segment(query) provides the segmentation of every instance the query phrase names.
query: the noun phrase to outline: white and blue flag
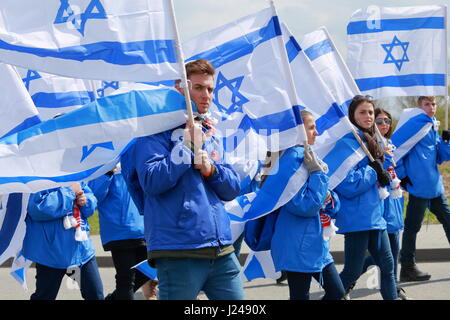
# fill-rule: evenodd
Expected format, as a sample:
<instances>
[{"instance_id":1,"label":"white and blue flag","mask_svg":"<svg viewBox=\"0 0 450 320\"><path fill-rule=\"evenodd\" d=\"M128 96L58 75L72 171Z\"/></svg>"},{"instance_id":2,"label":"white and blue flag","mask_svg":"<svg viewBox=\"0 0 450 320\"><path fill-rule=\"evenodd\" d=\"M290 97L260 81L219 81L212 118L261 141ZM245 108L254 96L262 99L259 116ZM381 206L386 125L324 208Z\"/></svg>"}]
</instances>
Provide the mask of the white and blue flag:
<instances>
[{"instance_id":1,"label":"white and blue flag","mask_svg":"<svg viewBox=\"0 0 450 320\"><path fill-rule=\"evenodd\" d=\"M217 136L222 139L228 163L234 164L244 159L251 161L264 159L267 151L278 151L305 141L304 131L299 107L289 96L287 89L289 80L283 69L282 53L279 43L281 32L278 17L272 14L272 10L269 8L252 15L247 16L233 22L200 35L183 44L184 56L189 57L188 61L202 58L210 61L216 69L216 81L213 100L210 109L212 116L220 121L216 124Z\"/></svg>"},{"instance_id":2,"label":"white and blue flag","mask_svg":"<svg viewBox=\"0 0 450 320\"><path fill-rule=\"evenodd\" d=\"M153 280L157 280L157 270L154 268L150 267L147 260L145 260L130 268L133 269L135 269L139 271L150 279Z\"/></svg>"},{"instance_id":3,"label":"white and blue flag","mask_svg":"<svg viewBox=\"0 0 450 320\"><path fill-rule=\"evenodd\" d=\"M391 137L393 144L397 147L394 151L394 160L398 161L412 149L421 139L425 137L435 124L435 123L421 108L407 108L409 109L404 109L400 117L395 130Z\"/></svg>"},{"instance_id":4,"label":"white and blue flag","mask_svg":"<svg viewBox=\"0 0 450 320\"><path fill-rule=\"evenodd\" d=\"M39 117L43 121L51 119L56 115L66 113L76 109L95 100L96 96L96 90L103 93L105 89L101 90L101 86L102 82L97 80L86 80L63 77L34 70L16 67L39 113Z\"/></svg>"},{"instance_id":5,"label":"white and blue flag","mask_svg":"<svg viewBox=\"0 0 450 320\"><path fill-rule=\"evenodd\" d=\"M25 87L18 73L12 66L0 63L0 80L3 89L2 94L2 106L0 109L0 138L16 133L33 125L41 122L38 112Z\"/></svg>"},{"instance_id":6,"label":"white and blue flag","mask_svg":"<svg viewBox=\"0 0 450 320\"><path fill-rule=\"evenodd\" d=\"M109 81L125 80L132 81L158 81L179 78L179 66L177 62L175 46L175 31L171 17L169 1L157 0L112 1L102 0L48 0L37 3L33 0L3 0L0 9L0 61L28 69L42 71L68 77Z\"/></svg>"},{"instance_id":7,"label":"white and blue flag","mask_svg":"<svg viewBox=\"0 0 450 320\"><path fill-rule=\"evenodd\" d=\"M67 186L78 181L94 179L112 169L135 137L157 133L177 127L186 121L185 97L173 89L147 86L142 84L135 84L129 87L123 87L114 94L97 100L57 118L46 121L0 140L0 147L14 147L16 152L0 158L0 193L20 192L31 193L63 185ZM18 151L20 145L26 146Z\"/></svg>"},{"instance_id":8,"label":"white and blue flag","mask_svg":"<svg viewBox=\"0 0 450 320\"><path fill-rule=\"evenodd\" d=\"M32 261L27 259L23 256L22 252L19 252L15 257L12 264L10 273L13 278L20 284L25 291L28 291L27 281L26 276L26 272L32 263Z\"/></svg>"},{"instance_id":9,"label":"white and blue flag","mask_svg":"<svg viewBox=\"0 0 450 320\"><path fill-rule=\"evenodd\" d=\"M0 197L0 266L8 259L19 254L21 250L26 231L25 218L26 217L29 194L16 193L7 194Z\"/></svg>"},{"instance_id":10,"label":"white and blue flag","mask_svg":"<svg viewBox=\"0 0 450 320\"><path fill-rule=\"evenodd\" d=\"M349 170L357 164L365 155L360 148L357 142L351 139L351 124L302 49L298 43L283 24L283 34L285 38L286 47L301 107L313 113L319 135L316 140L316 144L312 148L327 165L330 178L330 189L336 187L346 176ZM232 227L234 240L242 231L246 221L257 218L274 211L288 202L301 189L308 177L307 169L282 155L274 168L275 176L269 175L262 189L241 196L225 205L232 221ZM260 277L277 278L280 274L275 272L271 256L269 251L251 252L246 261L242 274L244 280L249 280Z\"/></svg>"},{"instance_id":11,"label":"white and blue flag","mask_svg":"<svg viewBox=\"0 0 450 320\"><path fill-rule=\"evenodd\" d=\"M360 94L360 92L354 81L353 77L349 71L328 32L324 26L312 32L304 35L299 40L300 45L311 62L314 68L328 88L337 103L341 106L343 111L347 114L347 108L349 104L354 96Z\"/></svg>"},{"instance_id":12,"label":"white and blue flag","mask_svg":"<svg viewBox=\"0 0 450 320\"><path fill-rule=\"evenodd\" d=\"M428 6L402 7L370 7L366 9L360 9L354 12L347 27L348 43L348 65L361 92L368 94L376 98L391 96L429 96L438 95L447 96L445 73L447 61L446 34L446 6L430 5Z\"/></svg>"}]
</instances>

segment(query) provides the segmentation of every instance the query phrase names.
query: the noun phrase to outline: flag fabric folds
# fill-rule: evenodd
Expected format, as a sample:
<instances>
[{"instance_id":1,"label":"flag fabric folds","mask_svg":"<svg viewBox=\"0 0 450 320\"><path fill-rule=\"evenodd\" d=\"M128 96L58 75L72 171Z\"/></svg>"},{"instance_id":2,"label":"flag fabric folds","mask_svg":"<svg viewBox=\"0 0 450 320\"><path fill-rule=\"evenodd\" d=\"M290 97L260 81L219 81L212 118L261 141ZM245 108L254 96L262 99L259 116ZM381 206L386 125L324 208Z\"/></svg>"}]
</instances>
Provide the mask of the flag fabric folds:
<instances>
[{"instance_id":1,"label":"flag fabric folds","mask_svg":"<svg viewBox=\"0 0 450 320\"><path fill-rule=\"evenodd\" d=\"M154 87L142 84L131 84L127 87L123 87L112 95L94 101L61 117L49 120L4 138L0 140L0 158L11 156L24 157L41 153L84 146L90 144L95 144L109 142L113 137L115 141L156 133L174 128L185 121L185 106L184 97L174 89Z\"/></svg>"},{"instance_id":2,"label":"flag fabric folds","mask_svg":"<svg viewBox=\"0 0 450 320\"><path fill-rule=\"evenodd\" d=\"M397 147L394 151L394 160L398 161L414 147L422 138L426 136L433 126L433 121L421 108L409 108L403 110L403 113L401 114L395 130L391 137L393 144Z\"/></svg>"},{"instance_id":3,"label":"flag fabric folds","mask_svg":"<svg viewBox=\"0 0 450 320\"><path fill-rule=\"evenodd\" d=\"M150 267L147 260L145 260L130 268L133 269L135 269L139 271L152 280L156 280L157 278L157 272L155 268Z\"/></svg>"},{"instance_id":4,"label":"flag fabric folds","mask_svg":"<svg viewBox=\"0 0 450 320\"><path fill-rule=\"evenodd\" d=\"M62 77L55 75L17 67L17 69L39 113L39 117L43 121L51 119L56 115L66 113L76 109L95 100L96 95L95 91L96 87L101 88L101 81L93 80L87 80Z\"/></svg>"},{"instance_id":5,"label":"flag fabric folds","mask_svg":"<svg viewBox=\"0 0 450 320\"><path fill-rule=\"evenodd\" d=\"M96 0L58 0L39 2L39 9L36 8L36 0L4 0L0 9L2 19L0 19L0 61L32 70L37 70L68 77L111 81L115 80L144 81L156 81L179 78L179 66L177 62L175 46L175 30L171 22L169 2L164 0L135 0L131 2Z\"/></svg>"},{"instance_id":6,"label":"flag fabric folds","mask_svg":"<svg viewBox=\"0 0 450 320\"><path fill-rule=\"evenodd\" d=\"M447 96L445 73L447 60L446 35L446 27L445 22L446 6L431 5L429 6L401 7L381 7L361 9L354 12L347 27L348 43L348 65L361 92L371 95L375 98L391 96L425 96L440 95Z\"/></svg>"},{"instance_id":7,"label":"flag fabric folds","mask_svg":"<svg viewBox=\"0 0 450 320\"><path fill-rule=\"evenodd\" d=\"M41 122L38 112L25 87L18 73L12 66L0 63L0 79L3 88L2 95L2 106L0 109L0 138L16 133L33 125Z\"/></svg>"},{"instance_id":8,"label":"flag fabric folds","mask_svg":"<svg viewBox=\"0 0 450 320\"><path fill-rule=\"evenodd\" d=\"M21 250L26 230L25 220L27 209L29 194L13 193L1 196L0 203L0 266L9 258L18 255Z\"/></svg>"},{"instance_id":9,"label":"flag fabric folds","mask_svg":"<svg viewBox=\"0 0 450 320\"><path fill-rule=\"evenodd\" d=\"M224 147L228 161L232 163L245 157L249 160L264 159L267 151L277 151L287 148L305 140L304 132L298 106L290 98L286 89L288 85L288 78L283 71L282 50L278 42L281 32L278 17L273 15L271 9L268 8L197 36L183 44L184 53L188 61L202 58L210 61L216 69L216 81L213 100L210 109L212 116L220 121L216 124L217 135L224 140Z\"/></svg>"}]
</instances>

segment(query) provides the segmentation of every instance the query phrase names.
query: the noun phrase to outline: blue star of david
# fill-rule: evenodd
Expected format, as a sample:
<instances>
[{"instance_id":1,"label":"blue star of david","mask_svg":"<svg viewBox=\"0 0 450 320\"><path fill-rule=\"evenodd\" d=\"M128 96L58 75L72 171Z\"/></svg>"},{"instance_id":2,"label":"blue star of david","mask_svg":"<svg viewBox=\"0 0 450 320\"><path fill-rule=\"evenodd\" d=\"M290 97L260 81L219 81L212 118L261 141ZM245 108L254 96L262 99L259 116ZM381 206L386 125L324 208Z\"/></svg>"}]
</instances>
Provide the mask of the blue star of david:
<instances>
[{"instance_id":1,"label":"blue star of david","mask_svg":"<svg viewBox=\"0 0 450 320\"><path fill-rule=\"evenodd\" d=\"M111 88L115 90L119 89L119 82L117 81L109 82L103 81L102 83L102 87L99 89L97 89L97 94L98 92L99 97L103 97L107 88Z\"/></svg>"},{"instance_id":2,"label":"blue star of david","mask_svg":"<svg viewBox=\"0 0 450 320\"><path fill-rule=\"evenodd\" d=\"M80 14L75 14L73 10L70 5L69 0L60 0L60 7L58 11L55 19L54 24L66 23L66 22L70 21L80 33L80 34L84 36L85 26L87 21L91 19L108 19L104 8L100 0L91 0L89 4L84 12ZM93 12L96 8L97 12Z\"/></svg>"},{"instance_id":3,"label":"blue star of david","mask_svg":"<svg viewBox=\"0 0 450 320\"><path fill-rule=\"evenodd\" d=\"M112 142L105 142L107 143L102 143L91 145L91 147L89 149L88 146L83 146L82 149L82 157L80 161L80 163L90 155L95 149L99 147L111 150L114 150L114 147Z\"/></svg>"},{"instance_id":4,"label":"blue star of david","mask_svg":"<svg viewBox=\"0 0 450 320\"><path fill-rule=\"evenodd\" d=\"M228 80L221 72L218 73L215 91L215 95L213 99L213 102L217 107L223 116L222 120L226 119L230 115L235 112L242 112L243 105L250 101L239 92L240 87L244 78L244 76ZM225 102L220 103L219 98L219 92L226 88L232 93L231 101L228 104L228 106L224 106Z\"/></svg>"},{"instance_id":5,"label":"blue star of david","mask_svg":"<svg viewBox=\"0 0 450 320\"><path fill-rule=\"evenodd\" d=\"M409 42L401 42L397 37L395 35L391 43L387 44L383 44L381 45L385 51L386 51L387 55L383 63L384 64L390 63L394 63L399 71L400 71L404 62L408 62L410 61L407 55L407 51L409 44ZM395 47L399 47L403 49L403 54L401 58L397 59L394 56L392 52Z\"/></svg>"},{"instance_id":6,"label":"blue star of david","mask_svg":"<svg viewBox=\"0 0 450 320\"><path fill-rule=\"evenodd\" d=\"M40 74L36 71L32 70L28 70L27 73L26 77L21 80L24 82L24 83L27 90L29 90L29 86L31 81L34 80L41 78L42 78Z\"/></svg>"}]
</instances>

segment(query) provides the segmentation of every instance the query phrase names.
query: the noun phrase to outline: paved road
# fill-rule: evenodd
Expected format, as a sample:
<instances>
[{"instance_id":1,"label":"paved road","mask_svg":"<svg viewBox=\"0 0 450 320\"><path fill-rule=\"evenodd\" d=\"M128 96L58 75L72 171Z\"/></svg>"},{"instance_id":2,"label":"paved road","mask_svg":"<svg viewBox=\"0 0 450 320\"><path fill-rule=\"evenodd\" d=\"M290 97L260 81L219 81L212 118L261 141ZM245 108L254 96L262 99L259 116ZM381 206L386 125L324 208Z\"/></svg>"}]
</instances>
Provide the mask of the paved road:
<instances>
[{"instance_id":1,"label":"paved road","mask_svg":"<svg viewBox=\"0 0 450 320\"><path fill-rule=\"evenodd\" d=\"M401 284L411 298L425 300L450 300L450 247L444 233L441 225L430 225L427 229L425 225L418 235L417 246L418 250L417 254L420 268L432 274L431 281L405 283ZM277 285L273 279L259 279L244 283L246 300L288 300L288 289L287 284ZM0 269L0 300L28 300L35 287L35 267L29 268L27 275L27 282L30 290L26 293L9 274L8 264L4 264ZM381 299L378 289L374 289L377 285L377 271L369 270L358 282L351 296L357 300L377 300ZM112 291L115 283L114 276L115 272L111 262L109 253L103 251L98 236L93 236L96 248L105 295ZM68 300L76 300L81 299L81 295L67 277L63 282L57 299ZM332 239L331 250L337 263L338 271L342 271L344 236L338 235ZM311 300L319 300L323 293L316 281L311 284ZM242 250L242 255L245 256L249 250L245 245ZM142 295L138 292L135 297L142 300Z\"/></svg>"}]
</instances>

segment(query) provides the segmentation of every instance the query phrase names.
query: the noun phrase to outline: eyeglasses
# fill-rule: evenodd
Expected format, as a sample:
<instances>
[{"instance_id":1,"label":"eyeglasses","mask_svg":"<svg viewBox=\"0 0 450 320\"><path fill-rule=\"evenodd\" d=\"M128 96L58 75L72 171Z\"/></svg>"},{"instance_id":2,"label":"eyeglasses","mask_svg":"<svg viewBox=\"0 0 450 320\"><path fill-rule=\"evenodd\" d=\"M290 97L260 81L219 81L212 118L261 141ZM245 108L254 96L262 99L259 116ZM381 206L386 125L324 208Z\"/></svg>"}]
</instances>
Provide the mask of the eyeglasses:
<instances>
[{"instance_id":1,"label":"eyeglasses","mask_svg":"<svg viewBox=\"0 0 450 320\"><path fill-rule=\"evenodd\" d=\"M388 125L389 125L393 122L388 118L379 118L375 120L375 122L377 125L381 125L383 122Z\"/></svg>"},{"instance_id":2,"label":"eyeglasses","mask_svg":"<svg viewBox=\"0 0 450 320\"><path fill-rule=\"evenodd\" d=\"M373 97L369 95L355 95L352 100L356 101L357 100L366 99L372 101L373 99Z\"/></svg>"}]
</instances>

